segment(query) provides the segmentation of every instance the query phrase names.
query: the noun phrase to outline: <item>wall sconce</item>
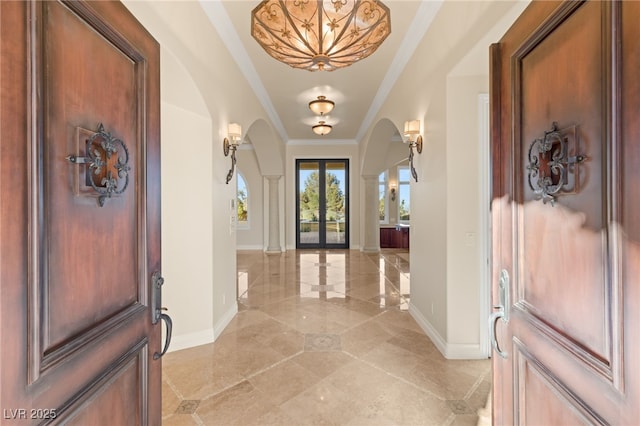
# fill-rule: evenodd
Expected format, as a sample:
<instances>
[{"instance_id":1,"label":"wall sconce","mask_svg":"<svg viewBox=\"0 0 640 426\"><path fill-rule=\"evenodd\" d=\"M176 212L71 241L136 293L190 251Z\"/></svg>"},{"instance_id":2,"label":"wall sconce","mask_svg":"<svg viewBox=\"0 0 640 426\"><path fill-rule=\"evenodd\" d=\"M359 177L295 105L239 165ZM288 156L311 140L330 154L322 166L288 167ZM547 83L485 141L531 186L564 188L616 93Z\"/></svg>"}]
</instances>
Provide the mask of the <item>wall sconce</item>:
<instances>
[{"instance_id":1,"label":"wall sconce","mask_svg":"<svg viewBox=\"0 0 640 426\"><path fill-rule=\"evenodd\" d=\"M423 140L422 136L420 134L420 120L414 120L410 121L406 121L404 124L404 131L403 133L406 139L405 143L409 143L410 149L409 161L410 163L411 173L417 183L418 179L417 174L413 164L413 159L414 155L413 148L415 147L417 152L420 154L422 152Z\"/></svg>"},{"instance_id":2,"label":"wall sconce","mask_svg":"<svg viewBox=\"0 0 640 426\"><path fill-rule=\"evenodd\" d=\"M235 168L236 162L236 158L235 153L237 149L238 145L242 144L242 129L240 124L234 123L230 123L228 126L228 138L224 138L223 143L223 151L225 156L228 156L231 151L232 165L227 175L226 180L226 184L228 184L232 178Z\"/></svg>"},{"instance_id":3,"label":"wall sconce","mask_svg":"<svg viewBox=\"0 0 640 426\"><path fill-rule=\"evenodd\" d=\"M391 201L395 201L396 199L396 185L397 184L394 183L390 184L390 195Z\"/></svg>"}]
</instances>

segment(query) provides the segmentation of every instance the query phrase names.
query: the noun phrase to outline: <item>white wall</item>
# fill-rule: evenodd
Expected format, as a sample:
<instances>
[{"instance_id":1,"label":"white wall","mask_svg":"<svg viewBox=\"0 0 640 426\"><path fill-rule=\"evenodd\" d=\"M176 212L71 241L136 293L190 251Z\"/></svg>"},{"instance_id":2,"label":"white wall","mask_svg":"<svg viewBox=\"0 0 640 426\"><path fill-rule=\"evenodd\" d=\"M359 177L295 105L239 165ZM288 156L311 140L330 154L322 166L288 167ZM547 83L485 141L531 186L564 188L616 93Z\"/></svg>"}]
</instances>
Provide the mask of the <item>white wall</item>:
<instances>
[{"instance_id":1,"label":"white wall","mask_svg":"<svg viewBox=\"0 0 640 426\"><path fill-rule=\"evenodd\" d=\"M211 120L203 100L195 84L186 71L168 50L161 49L161 159L162 199L162 272L166 282L163 288L163 302L174 322L172 349L189 344L193 338L213 340L212 320L213 316L213 272L210 260L214 254L211 242L212 224L210 216L213 209L210 188L212 166L210 162L202 163L199 158L212 156L212 141ZM190 140L189 149L185 149L184 140ZM193 196L194 191L203 195L198 197ZM181 80L180 88L173 83ZM192 166L200 163L200 167Z\"/></svg>"},{"instance_id":2,"label":"white wall","mask_svg":"<svg viewBox=\"0 0 640 426\"><path fill-rule=\"evenodd\" d=\"M478 94L488 92L488 79L486 75L479 76L448 76L447 81L447 233L447 301L449 305L447 311L447 341L449 345L463 346L465 350L478 350L471 345L479 344L479 328L467 326L478 322L480 307L480 261L479 233L480 199L478 180L479 172Z\"/></svg>"},{"instance_id":3,"label":"white wall","mask_svg":"<svg viewBox=\"0 0 640 426\"><path fill-rule=\"evenodd\" d=\"M285 168L286 172L285 191L286 195L285 205L286 218L285 222L286 230L286 249L295 249L296 241L295 180L296 176L295 169L295 160L309 158L314 159L337 158L344 158L349 159L349 177L350 191L349 203L350 225L349 229L350 249L360 249L360 184L358 167L360 163L358 146L354 144L326 145L320 145L316 143L311 143L306 145L288 145L286 151L286 159Z\"/></svg>"},{"instance_id":4,"label":"white wall","mask_svg":"<svg viewBox=\"0 0 640 426\"><path fill-rule=\"evenodd\" d=\"M245 229L239 227L237 230L237 250L263 250L265 247L264 241L269 241L264 239L264 212L268 211L264 205L264 201L266 197L263 188L263 180L255 153L254 149L245 149L243 145L237 152L238 165L238 169L242 174L248 187L249 221L249 227Z\"/></svg>"},{"instance_id":5,"label":"white wall","mask_svg":"<svg viewBox=\"0 0 640 426\"><path fill-rule=\"evenodd\" d=\"M465 2L445 2L415 53L379 112L376 121L389 118L400 130L404 120L421 119L424 145L422 154L416 155L414 161L418 174L418 182L411 182L411 313L447 358L476 358L487 356L480 341L481 327L486 327L486 322L480 318L480 251L478 245L479 222L478 127L478 94L488 89L488 44L497 41L523 9L527 2ZM370 130L362 144L360 152L365 156L368 142L373 136Z\"/></svg>"},{"instance_id":6,"label":"white wall","mask_svg":"<svg viewBox=\"0 0 640 426\"><path fill-rule=\"evenodd\" d=\"M213 341L237 312L236 295L236 231L231 219L236 215L230 203L236 199L236 178L226 185L225 179L231 160L223 155L222 144L229 122L238 122L246 129L257 120L268 120L264 110L197 2L148 2L126 1L125 5L158 41L162 47L161 75L162 123L161 141L162 149L162 220L163 272L165 279L163 304L168 307L174 324L174 333L170 351Z\"/></svg>"},{"instance_id":7,"label":"white wall","mask_svg":"<svg viewBox=\"0 0 640 426\"><path fill-rule=\"evenodd\" d=\"M174 320L174 335L179 343L180 336L204 333L209 335L213 313L212 309L213 291L212 285L213 273L210 260L213 252L211 243L212 225L210 214L212 210L212 198L209 193L201 197L193 197L192 193L184 188L203 188L202 182L210 182L211 164L206 164L199 168L191 167L203 152L210 155L211 122L209 118L167 102L163 101L161 106L162 122L162 146L161 151L162 185L162 272L165 279L163 290L163 302L169 309L168 313ZM186 136L194 139L194 149L185 150L181 144L175 142ZM212 331L209 337L213 338Z\"/></svg>"}]
</instances>

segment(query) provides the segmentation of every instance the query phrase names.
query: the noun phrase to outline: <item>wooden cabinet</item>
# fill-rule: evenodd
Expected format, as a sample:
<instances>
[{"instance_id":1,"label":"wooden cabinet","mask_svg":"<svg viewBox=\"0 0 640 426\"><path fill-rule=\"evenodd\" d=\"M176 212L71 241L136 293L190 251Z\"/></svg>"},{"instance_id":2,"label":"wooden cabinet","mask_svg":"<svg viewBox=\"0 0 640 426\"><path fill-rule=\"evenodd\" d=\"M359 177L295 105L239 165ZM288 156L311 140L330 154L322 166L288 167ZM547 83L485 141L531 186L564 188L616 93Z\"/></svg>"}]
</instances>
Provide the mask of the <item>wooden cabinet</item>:
<instances>
[{"instance_id":1,"label":"wooden cabinet","mask_svg":"<svg viewBox=\"0 0 640 426\"><path fill-rule=\"evenodd\" d=\"M409 227L405 226L399 227L384 227L380 228L380 248L409 248Z\"/></svg>"},{"instance_id":2,"label":"wooden cabinet","mask_svg":"<svg viewBox=\"0 0 640 426\"><path fill-rule=\"evenodd\" d=\"M399 228L396 232L396 236L399 240L399 248L402 248L409 249L409 239L410 231L409 227L401 227L403 228Z\"/></svg>"},{"instance_id":3,"label":"wooden cabinet","mask_svg":"<svg viewBox=\"0 0 640 426\"><path fill-rule=\"evenodd\" d=\"M394 240L395 228L380 228L380 248L392 248Z\"/></svg>"}]
</instances>

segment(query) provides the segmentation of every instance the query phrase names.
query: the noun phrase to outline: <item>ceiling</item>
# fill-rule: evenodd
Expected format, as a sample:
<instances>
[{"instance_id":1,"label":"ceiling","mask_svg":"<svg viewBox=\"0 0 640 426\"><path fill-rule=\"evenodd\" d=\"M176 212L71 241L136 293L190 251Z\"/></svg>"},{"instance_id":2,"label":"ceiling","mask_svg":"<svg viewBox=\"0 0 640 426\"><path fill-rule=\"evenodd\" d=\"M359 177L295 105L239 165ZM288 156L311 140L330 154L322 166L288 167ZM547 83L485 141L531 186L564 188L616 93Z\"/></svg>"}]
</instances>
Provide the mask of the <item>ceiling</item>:
<instances>
[{"instance_id":1,"label":"ceiling","mask_svg":"<svg viewBox=\"0 0 640 426\"><path fill-rule=\"evenodd\" d=\"M440 7L442 1L384 0L391 14L391 33L379 48L370 56L348 67L329 72L323 71L312 72L290 67L274 59L263 50L250 34L251 11L260 1L225 0L200 3L263 105L281 138L289 144L326 141L332 143L355 143L361 139L422 38ZM322 94L336 103L334 110L323 119L334 127L330 135L316 136L310 127L320 120L308 109L308 103Z\"/></svg>"}]
</instances>

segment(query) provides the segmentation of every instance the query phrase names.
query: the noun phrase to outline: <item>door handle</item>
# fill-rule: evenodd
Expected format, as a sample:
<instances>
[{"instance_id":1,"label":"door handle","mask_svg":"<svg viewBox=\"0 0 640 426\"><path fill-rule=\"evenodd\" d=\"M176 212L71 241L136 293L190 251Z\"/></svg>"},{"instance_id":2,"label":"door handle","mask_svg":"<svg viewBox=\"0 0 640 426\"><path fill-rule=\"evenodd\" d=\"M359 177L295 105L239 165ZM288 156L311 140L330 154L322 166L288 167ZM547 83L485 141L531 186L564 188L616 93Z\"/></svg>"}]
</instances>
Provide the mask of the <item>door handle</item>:
<instances>
[{"instance_id":1,"label":"door handle","mask_svg":"<svg viewBox=\"0 0 640 426\"><path fill-rule=\"evenodd\" d=\"M160 313L159 318L165 322L166 326L166 330L165 343L161 353L155 352L153 358L155 360L161 358L167 351L169 347L171 339L172 333L172 321L169 315L164 313ZM162 310L166 310L168 308L161 308Z\"/></svg>"},{"instance_id":2,"label":"door handle","mask_svg":"<svg viewBox=\"0 0 640 426\"><path fill-rule=\"evenodd\" d=\"M151 306L152 324L156 324L161 320L165 322L166 328L165 344L161 352L155 352L153 356L154 361L160 358L168 351L172 335L172 321L169 315L162 312L168 309L162 306L162 286L164 283L164 279L158 270L152 276L152 291Z\"/></svg>"},{"instance_id":3,"label":"door handle","mask_svg":"<svg viewBox=\"0 0 640 426\"><path fill-rule=\"evenodd\" d=\"M508 355L507 352L501 350L499 346L497 341L495 332L498 319L502 319L504 322L504 309L498 305L493 308L499 308L500 310L492 313L492 314L489 318L489 328L490 340L493 348L501 357L506 359Z\"/></svg>"},{"instance_id":4,"label":"door handle","mask_svg":"<svg viewBox=\"0 0 640 426\"><path fill-rule=\"evenodd\" d=\"M500 318L503 323L507 324L509 320L509 311L510 306L509 299L509 289L510 281L508 272L503 269L500 274L499 287L499 304L493 307L493 308L498 310L492 313L488 320L490 340L493 348L501 357L506 359L509 354L505 351L501 350L496 337L496 330L497 322Z\"/></svg>"}]
</instances>

